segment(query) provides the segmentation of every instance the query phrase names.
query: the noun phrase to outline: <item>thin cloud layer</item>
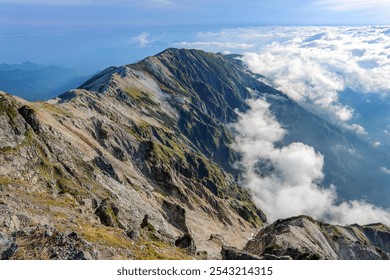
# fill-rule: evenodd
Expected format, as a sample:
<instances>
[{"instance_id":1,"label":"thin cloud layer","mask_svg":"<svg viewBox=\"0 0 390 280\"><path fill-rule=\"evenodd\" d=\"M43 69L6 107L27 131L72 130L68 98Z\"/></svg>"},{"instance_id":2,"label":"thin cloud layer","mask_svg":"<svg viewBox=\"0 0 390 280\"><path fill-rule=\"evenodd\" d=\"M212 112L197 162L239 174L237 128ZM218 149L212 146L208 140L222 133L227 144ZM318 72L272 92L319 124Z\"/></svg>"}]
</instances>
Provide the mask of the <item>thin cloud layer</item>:
<instances>
[{"instance_id":1,"label":"thin cloud layer","mask_svg":"<svg viewBox=\"0 0 390 280\"><path fill-rule=\"evenodd\" d=\"M61 6L72 6L89 5L98 3L102 3L102 0L0 0L0 3L3 3L17 5L42 5Z\"/></svg>"},{"instance_id":2,"label":"thin cloud layer","mask_svg":"<svg viewBox=\"0 0 390 280\"><path fill-rule=\"evenodd\" d=\"M285 147L275 148L274 143L281 140L286 132L269 111L269 104L263 99L249 101L250 110L244 114L239 112L239 121L232 126L237 133L236 142L234 147L242 156L242 160L238 163L243 171L242 185L249 189L257 206L264 210L271 222L277 219L303 214L310 215L318 219L339 224L347 224L356 223L365 224L375 222L382 222L390 226L390 213L380 208L362 201L350 201L336 204L337 197L336 188L332 186L325 188L321 186L324 175L322 170L324 162L323 156L311 147L302 143L293 143Z\"/></svg>"},{"instance_id":3,"label":"thin cloud layer","mask_svg":"<svg viewBox=\"0 0 390 280\"><path fill-rule=\"evenodd\" d=\"M200 41L198 42L184 42L176 43L175 42L174 47L182 48L186 48L203 49L213 47L211 48L226 49L245 50L249 50L254 48L256 46L253 44L242 43L228 42L204 42Z\"/></svg>"},{"instance_id":4,"label":"thin cloud layer","mask_svg":"<svg viewBox=\"0 0 390 280\"><path fill-rule=\"evenodd\" d=\"M0 0L0 4L1 3L16 5L22 5L57 6L77 6L92 5L101 4L108 5L106 4L113 5L121 5L125 6L142 3L147 3L149 2L153 4L162 5L168 5L173 4L173 0L144 0L142 1L138 0L134 1L120 0L113 0L109 1L101 0Z\"/></svg>"},{"instance_id":5,"label":"thin cloud layer","mask_svg":"<svg viewBox=\"0 0 390 280\"><path fill-rule=\"evenodd\" d=\"M371 1L363 0L317 0L319 1L314 1L313 5L330 11L335 11L339 12L340 11L363 10L373 10L377 11L385 8L390 9L390 2L387 0L369 0Z\"/></svg>"}]
</instances>

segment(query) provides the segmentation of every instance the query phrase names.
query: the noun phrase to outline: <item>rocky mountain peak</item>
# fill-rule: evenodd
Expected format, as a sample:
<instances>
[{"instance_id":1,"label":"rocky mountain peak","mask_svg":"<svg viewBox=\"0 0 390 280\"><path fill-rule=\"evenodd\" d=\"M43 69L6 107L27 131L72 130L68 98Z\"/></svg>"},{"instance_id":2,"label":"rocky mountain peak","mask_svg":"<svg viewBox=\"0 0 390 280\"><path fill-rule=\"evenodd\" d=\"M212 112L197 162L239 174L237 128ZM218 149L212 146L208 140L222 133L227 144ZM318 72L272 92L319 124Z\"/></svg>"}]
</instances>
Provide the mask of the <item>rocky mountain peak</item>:
<instances>
[{"instance_id":1,"label":"rocky mountain peak","mask_svg":"<svg viewBox=\"0 0 390 280\"><path fill-rule=\"evenodd\" d=\"M23 253L31 249L26 245L42 227L49 226L63 238L75 231L80 242L69 246L80 246L82 253L93 258L155 258L166 252L163 258L169 258L169 252L179 258L186 254L196 258L196 252L208 251L208 258L218 257L221 246L220 242L215 243L209 236L223 234L223 240L228 244L242 246L246 235L265 222L265 215L251 203L250 195L239 187L231 171L235 155L229 146L233 139L223 122L227 118L217 117L214 108L208 108L207 100L198 93L206 95L206 90L210 91L209 97L221 92L211 86L199 88L199 82L190 77L185 82L169 72L170 77L177 84L187 85L179 89L161 81L143 67L148 59L138 64L108 68L86 82L78 89L67 92L55 99L44 102L28 102L10 95L2 94L0 116L3 124L0 133L1 164L0 177L2 203L5 215L1 217L3 246L8 258L23 258ZM149 255L145 255L140 249L143 245L151 247ZM50 253L47 258L62 258L59 254ZM93 243L92 247L84 247L85 242ZM221 107L220 114L226 116ZM49 243L43 239L37 242ZM221 95L220 102L225 102ZM110 248L115 248L115 255Z\"/></svg>"}]
</instances>

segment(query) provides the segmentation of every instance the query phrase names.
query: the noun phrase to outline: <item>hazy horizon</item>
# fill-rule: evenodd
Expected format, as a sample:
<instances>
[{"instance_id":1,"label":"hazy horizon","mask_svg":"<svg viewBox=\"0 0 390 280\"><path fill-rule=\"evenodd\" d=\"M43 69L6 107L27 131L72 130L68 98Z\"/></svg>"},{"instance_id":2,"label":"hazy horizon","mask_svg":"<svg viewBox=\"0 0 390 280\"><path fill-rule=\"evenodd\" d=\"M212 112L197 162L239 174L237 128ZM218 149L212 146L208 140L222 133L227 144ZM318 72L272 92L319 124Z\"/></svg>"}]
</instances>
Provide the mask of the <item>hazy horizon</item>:
<instances>
[{"instance_id":1,"label":"hazy horizon","mask_svg":"<svg viewBox=\"0 0 390 280\"><path fill-rule=\"evenodd\" d=\"M132 63L147 56L152 55L181 42L195 42L200 33L219 32L225 29L264 26L332 26L381 25L389 23L387 15L390 11L390 4L386 1L376 0L369 3L354 0L328 1L317 0L291 1L278 0L274 1L200 1L188 0L182 1L168 0L128 1L118 0L107 2L99 0L57 0L53 1L43 0L0 0L0 63L16 64L31 61L38 64L76 68L93 72L112 65L119 65ZM225 51L222 47L219 51Z\"/></svg>"}]
</instances>

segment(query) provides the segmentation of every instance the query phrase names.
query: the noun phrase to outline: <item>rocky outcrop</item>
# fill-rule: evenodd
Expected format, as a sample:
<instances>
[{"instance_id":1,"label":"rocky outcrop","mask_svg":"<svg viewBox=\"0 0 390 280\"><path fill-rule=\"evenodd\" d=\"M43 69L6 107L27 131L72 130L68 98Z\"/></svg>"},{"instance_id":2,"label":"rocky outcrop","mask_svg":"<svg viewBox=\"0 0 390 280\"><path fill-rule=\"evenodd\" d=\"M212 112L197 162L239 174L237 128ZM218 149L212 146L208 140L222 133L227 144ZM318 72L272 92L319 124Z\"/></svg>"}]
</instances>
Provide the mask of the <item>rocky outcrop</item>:
<instances>
[{"instance_id":1,"label":"rocky outcrop","mask_svg":"<svg viewBox=\"0 0 390 280\"><path fill-rule=\"evenodd\" d=\"M177 204L173 203L172 203L166 200L164 200L162 206L162 208L165 212L168 217L168 221L178 229L184 232L185 233L189 233L190 231L187 225L186 218L186 209Z\"/></svg>"},{"instance_id":2,"label":"rocky outcrop","mask_svg":"<svg viewBox=\"0 0 390 280\"><path fill-rule=\"evenodd\" d=\"M39 133L40 131L40 125L35 111L26 105L24 105L18 109L18 111L34 131L34 132Z\"/></svg>"},{"instance_id":3,"label":"rocky outcrop","mask_svg":"<svg viewBox=\"0 0 390 280\"><path fill-rule=\"evenodd\" d=\"M119 209L115 204L111 203L108 199L104 199L95 211L95 215L99 217L100 221L103 225L111 227L115 227L120 226L118 227L123 227L118 220Z\"/></svg>"},{"instance_id":4,"label":"rocky outcrop","mask_svg":"<svg viewBox=\"0 0 390 280\"><path fill-rule=\"evenodd\" d=\"M224 246L221 251L222 259L227 260L259 260L263 259L259 256L254 255L237 249L238 248L230 247L226 247Z\"/></svg>"},{"instance_id":5,"label":"rocky outcrop","mask_svg":"<svg viewBox=\"0 0 390 280\"><path fill-rule=\"evenodd\" d=\"M0 259L3 260L9 260L15 253L18 249L18 245L15 243L13 239L8 236L5 235L0 233Z\"/></svg>"},{"instance_id":6,"label":"rocky outcrop","mask_svg":"<svg viewBox=\"0 0 390 280\"><path fill-rule=\"evenodd\" d=\"M184 235L178 238L175 242L175 246L177 246L181 248L186 249L189 253L194 254L195 254L197 250L196 247L195 242L191 235L189 233L185 233Z\"/></svg>"},{"instance_id":7,"label":"rocky outcrop","mask_svg":"<svg viewBox=\"0 0 390 280\"><path fill-rule=\"evenodd\" d=\"M292 260L292 259L289 255L283 256L278 256L270 254L262 254L261 256L252 254L246 251L240 250L236 248L232 247L223 246L222 249L221 253L223 261L224 260Z\"/></svg>"},{"instance_id":8,"label":"rocky outcrop","mask_svg":"<svg viewBox=\"0 0 390 280\"><path fill-rule=\"evenodd\" d=\"M359 259L371 260L380 259L390 259L390 252L389 248L390 236L390 228L381 224L375 224L363 226L356 225L344 226L337 226L319 222L307 216L301 216L287 219L279 220L261 230L255 237L247 243L243 250L244 252L261 257L268 255L281 256L289 256L293 259L346 259L350 260Z\"/></svg>"}]
</instances>

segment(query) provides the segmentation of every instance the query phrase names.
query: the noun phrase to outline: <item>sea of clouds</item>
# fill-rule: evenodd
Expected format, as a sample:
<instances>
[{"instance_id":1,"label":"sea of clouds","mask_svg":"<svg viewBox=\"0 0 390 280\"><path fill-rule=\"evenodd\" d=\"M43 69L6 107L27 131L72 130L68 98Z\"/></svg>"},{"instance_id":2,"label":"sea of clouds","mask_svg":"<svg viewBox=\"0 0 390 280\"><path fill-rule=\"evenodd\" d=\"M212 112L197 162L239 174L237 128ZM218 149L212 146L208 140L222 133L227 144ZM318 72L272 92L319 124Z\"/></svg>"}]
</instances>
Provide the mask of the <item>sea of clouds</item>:
<instances>
[{"instance_id":1,"label":"sea of clouds","mask_svg":"<svg viewBox=\"0 0 390 280\"><path fill-rule=\"evenodd\" d=\"M216 32L199 32L193 41L176 43L175 47L198 48L209 51L242 54L241 60L254 72L263 75L268 83L287 94L290 98L335 122L361 135L367 134L365 128L354 122L355 116L354 108L340 102L340 95L345 90L351 90L357 94L375 94L386 98L390 92L390 27L377 26L365 27L270 27L226 29ZM242 184L251 191L256 204L265 211L270 221L295 215L306 214L327 221L339 224L382 222L390 226L390 210L382 209L364 201L347 201L337 204L337 186L322 186L324 157L311 147L302 143L294 143L280 148L273 146L287 134L269 110L269 104L263 99L249 100L250 110L245 113L239 113L239 121L232 126L237 133L235 149L243 155L239 164L243 172ZM269 174L259 173L259 165L263 170L270 170Z\"/></svg>"},{"instance_id":2,"label":"sea of clouds","mask_svg":"<svg viewBox=\"0 0 390 280\"><path fill-rule=\"evenodd\" d=\"M323 187L321 183L324 177L323 170L324 160L322 155L315 151L313 147L297 142L277 149L274 144L282 139L286 132L280 125L269 110L269 105L264 99L248 100L250 110L245 113L239 113L239 121L233 125L233 129L237 132L236 141L233 148L243 156L238 166L243 170L242 185L249 189L257 206L264 210L268 217L269 221L304 214L326 221L342 225L354 223L366 224L374 222L380 222L390 225L390 212L362 201L349 201L337 204L337 195L335 186ZM270 169L269 174L264 174L264 169ZM263 171L259 173L259 162Z\"/></svg>"}]
</instances>

